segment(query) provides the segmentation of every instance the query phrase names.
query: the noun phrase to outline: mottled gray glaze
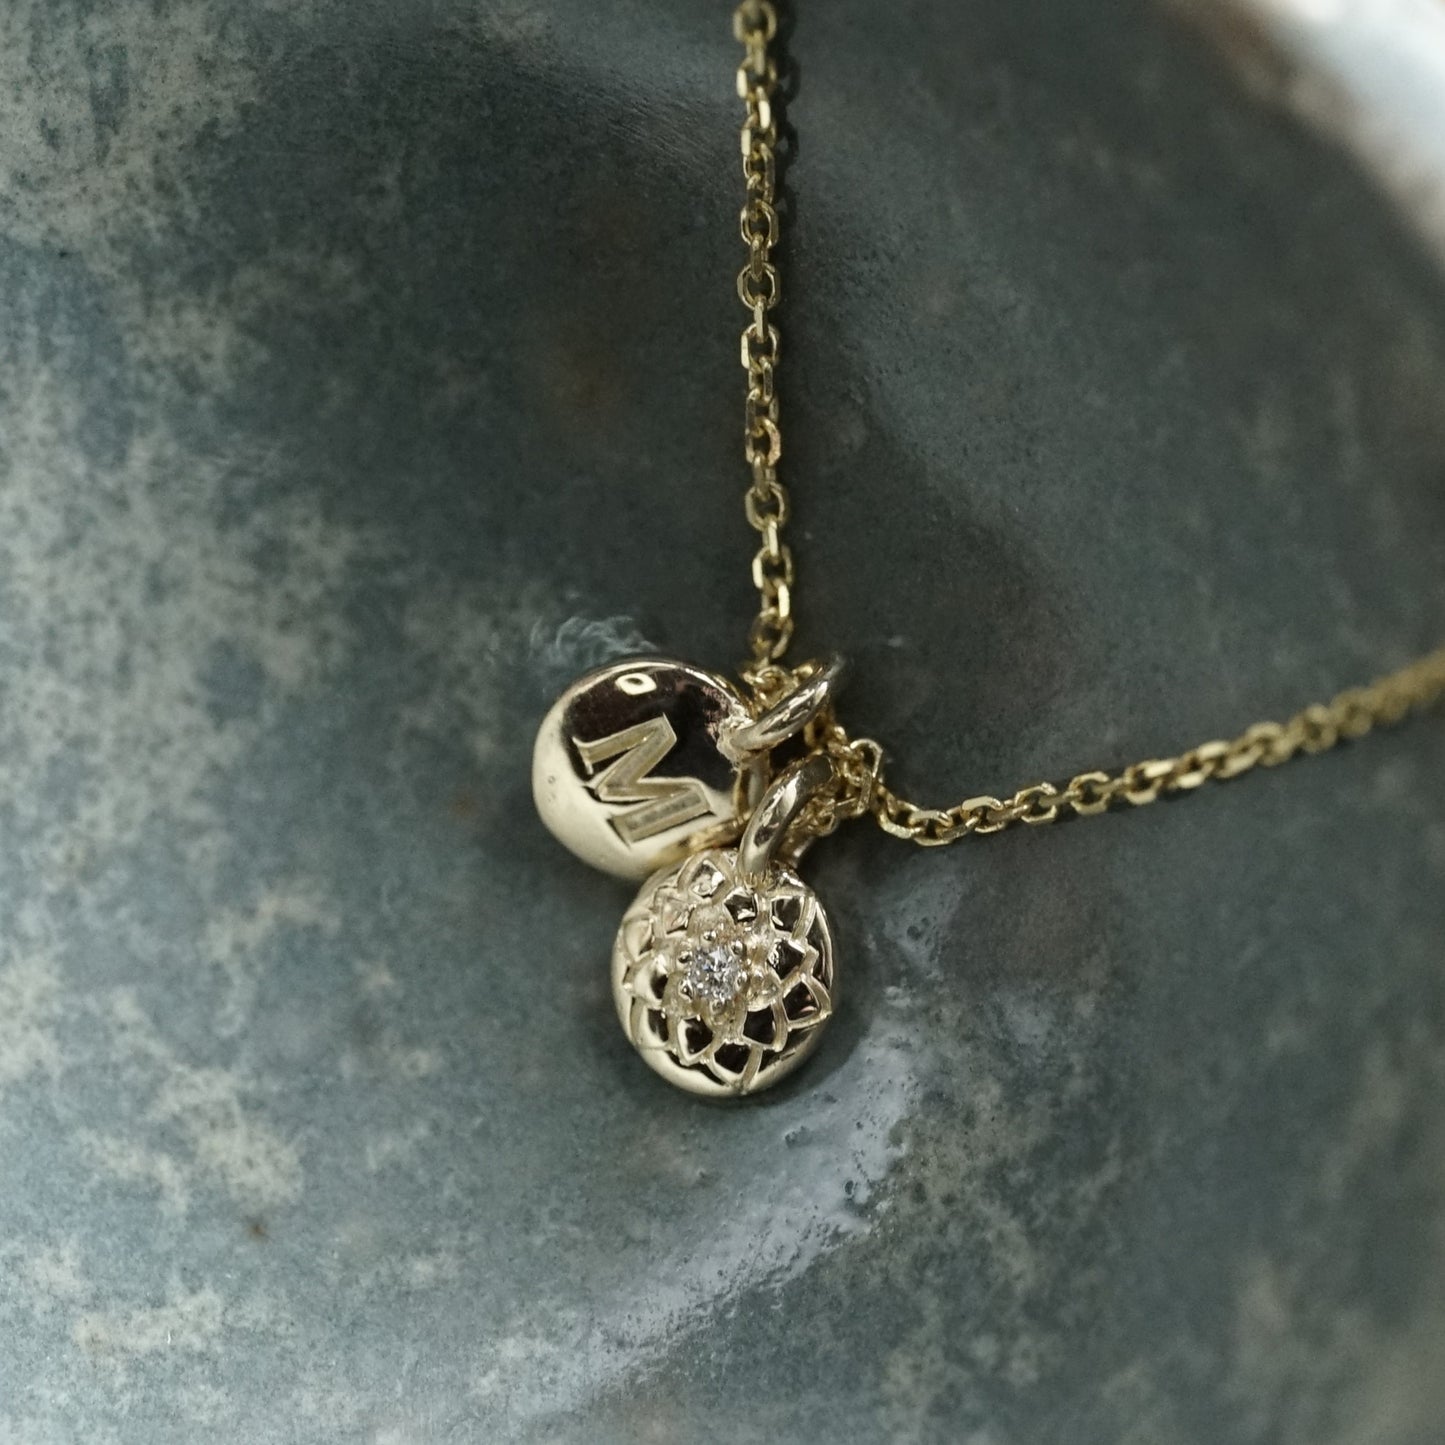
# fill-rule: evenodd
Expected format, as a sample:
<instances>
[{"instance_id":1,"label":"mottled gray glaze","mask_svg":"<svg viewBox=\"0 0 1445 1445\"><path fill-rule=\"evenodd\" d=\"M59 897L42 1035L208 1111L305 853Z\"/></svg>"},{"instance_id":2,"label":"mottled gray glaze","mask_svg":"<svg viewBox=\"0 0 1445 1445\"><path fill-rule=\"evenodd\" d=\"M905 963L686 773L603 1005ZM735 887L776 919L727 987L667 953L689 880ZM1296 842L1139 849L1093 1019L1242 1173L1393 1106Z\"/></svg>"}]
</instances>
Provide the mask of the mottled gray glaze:
<instances>
[{"instance_id":1,"label":"mottled gray glaze","mask_svg":"<svg viewBox=\"0 0 1445 1445\"><path fill-rule=\"evenodd\" d=\"M605 960L626 889L575 864L533 820L526 781L531 728L570 674L643 640L717 667L733 661L750 607L740 503L735 110L725 4L531 0L11 0L0 15L0 1358L3 1445L190 1445L194 1442L944 1442L948 1445L1430 1445L1445 1409L1445 734L1438 722L1173 806L926 855L861 829L818 848L808 867L837 924L847 1009L804 1076L754 1107L714 1108L668 1090L632 1056L611 1015ZM828 0L799 24L786 396L805 648L839 647L856 662L850 717L895 750L907 785L944 798L1175 748L1370 676L1445 634L1445 290L1365 179L1218 65L1194 31L1134 0L905 5Z\"/></svg>"}]
</instances>

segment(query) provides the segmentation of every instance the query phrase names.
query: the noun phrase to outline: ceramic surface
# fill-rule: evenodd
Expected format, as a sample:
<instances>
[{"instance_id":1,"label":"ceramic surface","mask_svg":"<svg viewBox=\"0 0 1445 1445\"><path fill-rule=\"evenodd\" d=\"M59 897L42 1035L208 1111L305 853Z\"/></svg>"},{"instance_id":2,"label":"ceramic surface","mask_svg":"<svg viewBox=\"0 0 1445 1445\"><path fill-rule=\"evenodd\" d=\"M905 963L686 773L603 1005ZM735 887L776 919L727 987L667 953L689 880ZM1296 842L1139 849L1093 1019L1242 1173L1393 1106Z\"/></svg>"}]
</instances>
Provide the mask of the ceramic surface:
<instances>
[{"instance_id":1,"label":"ceramic surface","mask_svg":"<svg viewBox=\"0 0 1445 1445\"><path fill-rule=\"evenodd\" d=\"M1437 723L1168 806L926 854L860 829L817 847L804 869L832 915L848 1000L804 1074L748 1108L713 1107L668 1089L634 1057L611 1012L607 951L630 889L572 861L535 820L528 791L532 731L558 688L585 668L648 646L729 668L752 611L741 500L736 118L726 6L633 1L13 0L0 13L0 1249L0 1439L8 1445L190 1445L194 1442L946 1442L950 1445L1428 1445L1445 1415L1445 729ZM1357 70L1277 24L1286 6L1160 9L1132 1L877 5L837 0L801 7L784 382L804 653L847 653L853 725L886 741L909 788L944 800L1175 749L1363 680L1445 635L1445 297L1423 224L1346 156L1363 110L1320 135L1298 96ZM1332 7L1297 7L1317 38Z\"/></svg>"}]
</instances>

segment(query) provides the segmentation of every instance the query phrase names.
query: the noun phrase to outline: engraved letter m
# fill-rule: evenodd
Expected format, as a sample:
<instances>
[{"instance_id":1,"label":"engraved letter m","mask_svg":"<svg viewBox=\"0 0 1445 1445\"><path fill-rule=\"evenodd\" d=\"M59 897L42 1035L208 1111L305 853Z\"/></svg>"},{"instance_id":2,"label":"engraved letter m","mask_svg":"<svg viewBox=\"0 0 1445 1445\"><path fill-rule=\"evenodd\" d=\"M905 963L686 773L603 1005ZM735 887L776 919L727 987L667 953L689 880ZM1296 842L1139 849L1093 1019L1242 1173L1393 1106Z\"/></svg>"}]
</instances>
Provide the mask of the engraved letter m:
<instances>
[{"instance_id":1,"label":"engraved letter m","mask_svg":"<svg viewBox=\"0 0 1445 1445\"><path fill-rule=\"evenodd\" d=\"M593 741L572 740L591 777L586 786L604 804L634 805L610 818L611 824L626 843L634 845L714 811L701 784L692 778L660 779L647 776L670 751L678 738L669 720L662 715ZM601 773L594 770L601 764L611 762Z\"/></svg>"}]
</instances>

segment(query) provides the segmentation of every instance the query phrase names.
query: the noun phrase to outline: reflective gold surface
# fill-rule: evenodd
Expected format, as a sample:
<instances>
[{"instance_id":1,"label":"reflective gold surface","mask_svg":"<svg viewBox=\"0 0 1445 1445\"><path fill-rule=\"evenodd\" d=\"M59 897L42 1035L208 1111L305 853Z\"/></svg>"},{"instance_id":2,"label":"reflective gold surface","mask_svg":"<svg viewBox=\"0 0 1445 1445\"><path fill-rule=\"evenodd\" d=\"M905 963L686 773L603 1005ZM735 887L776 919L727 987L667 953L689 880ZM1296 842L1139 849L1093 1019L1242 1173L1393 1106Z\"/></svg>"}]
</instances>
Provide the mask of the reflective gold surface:
<instances>
[{"instance_id":1,"label":"reflective gold surface","mask_svg":"<svg viewBox=\"0 0 1445 1445\"><path fill-rule=\"evenodd\" d=\"M687 664L660 658L629 659L584 676L565 691L543 720L534 748L532 780L536 807L551 832L580 859L621 878L640 879L696 849L731 840L742 830L745 795L757 765L734 765L720 748L724 734L752 721L747 705L725 679Z\"/></svg>"},{"instance_id":2,"label":"reflective gold surface","mask_svg":"<svg viewBox=\"0 0 1445 1445\"><path fill-rule=\"evenodd\" d=\"M708 1097L734 1097L762 1090L791 1073L815 1048L837 1001L833 946L826 915L818 899L791 868L774 864L763 877L751 881L741 873L736 848L706 850L650 878L625 916L614 944L612 970L614 999L627 1037L651 1068L681 1089Z\"/></svg>"}]
</instances>

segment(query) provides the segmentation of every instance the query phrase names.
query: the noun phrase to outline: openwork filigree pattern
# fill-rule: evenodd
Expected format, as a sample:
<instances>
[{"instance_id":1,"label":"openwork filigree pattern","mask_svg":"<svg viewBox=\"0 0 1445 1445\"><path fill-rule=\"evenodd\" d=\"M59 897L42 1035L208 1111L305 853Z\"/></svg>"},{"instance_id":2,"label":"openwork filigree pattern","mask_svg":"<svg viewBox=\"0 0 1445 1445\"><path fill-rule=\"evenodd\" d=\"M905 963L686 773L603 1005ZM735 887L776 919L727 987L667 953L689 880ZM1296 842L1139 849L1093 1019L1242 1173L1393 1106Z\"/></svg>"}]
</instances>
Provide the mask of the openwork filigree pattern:
<instances>
[{"instance_id":1,"label":"openwork filigree pattern","mask_svg":"<svg viewBox=\"0 0 1445 1445\"><path fill-rule=\"evenodd\" d=\"M815 895L791 869L773 864L759 887L740 877L736 850L712 848L650 878L623 919L613 951L614 994L622 1024L635 1047L656 1071L685 1089L707 1095L738 1095L765 1088L793 1069L810 1052L834 1006L833 949L825 914Z\"/></svg>"}]
</instances>

